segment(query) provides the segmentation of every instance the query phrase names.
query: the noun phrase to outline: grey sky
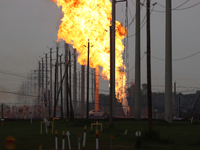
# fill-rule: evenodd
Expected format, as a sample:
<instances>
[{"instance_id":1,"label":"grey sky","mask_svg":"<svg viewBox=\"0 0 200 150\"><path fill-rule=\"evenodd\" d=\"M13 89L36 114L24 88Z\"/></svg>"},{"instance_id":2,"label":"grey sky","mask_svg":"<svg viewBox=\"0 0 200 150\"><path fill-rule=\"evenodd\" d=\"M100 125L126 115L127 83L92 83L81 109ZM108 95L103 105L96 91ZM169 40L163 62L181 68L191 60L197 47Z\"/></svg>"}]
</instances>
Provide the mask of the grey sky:
<instances>
[{"instance_id":1,"label":"grey sky","mask_svg":"<svg viewBox=\"0 0 200 150\"><path fill-rule=\"evenodd\" d=\"M60 10L55 3L47 0L1 0L0 3L0 71L5 70L22 74L25 76L32 70L38 69L38 60L42 60L39 58L44 56L43 52L47 53L50 51L46 46L52 47L56 44L52 41L57 41L57 35L60 19L62 15ZM184 10L174 10L172 13L173 19L172 23L173 35L173 59L182 58L193 54L200 51L199 49L200 43L200 31L199 27L200 21L200 5ZM188 88L182 88L178 87L176 91L189 91L194 92L191 87L200 87L200 76L199 66L200 60L199 58L200 54L183 60L173 61L173 82L176 81L181 85ZM165 13L155 12L153 11L151 15L151 43L152 56L163 59L165 56ZM153 91L157 91L164 92L164 78L165 62L163 61L152 58L152 79ZM23 81L27 80L24 78L18 77L0 73L0 90L11 91L16 92L19 88ZM129 69L134 68L135 45L135 36L129 38ZM125 19L125 3L117 3L117 20L124 23ZM146 50L146 25L141 30L141 57ZM16 99L16 95L4 94L0 93L0 102L11 102ZM141 69L142 83L146 83L146 55L141 61L142 67ZM133 18L135 14L135 8L132 2L136 3L134 1L128 0L129 4L128 20L131 21L130 12ZM199 0L191 0L179 8L185 8L199 2ZM185 2L187 0L172 0L172 6L173 8ZM135 26L133 22L127 33L131 36L135 31ZM154 10L165 11L165 8L157 4L154 8ZM165 0L152 0L152 3L157 2L165 7ZM142 7L141 16L141 21L146 14L146 7ZM104 89L108 82L104 82L101 78L100 83L100 88ZM134 79L134 69L130 70L130 81ZM61 51L63 51L63 45L61 45Z\"/></svg>"}]
</instances>

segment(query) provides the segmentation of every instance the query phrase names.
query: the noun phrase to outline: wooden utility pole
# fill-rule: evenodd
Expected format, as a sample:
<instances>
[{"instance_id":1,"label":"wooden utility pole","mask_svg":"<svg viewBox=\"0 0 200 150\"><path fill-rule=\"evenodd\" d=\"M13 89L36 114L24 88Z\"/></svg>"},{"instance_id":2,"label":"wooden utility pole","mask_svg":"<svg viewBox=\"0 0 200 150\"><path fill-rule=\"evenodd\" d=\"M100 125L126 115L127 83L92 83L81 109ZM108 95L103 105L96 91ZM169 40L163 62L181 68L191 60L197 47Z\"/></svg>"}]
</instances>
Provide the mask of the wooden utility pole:
<instances>
[{"instance_id":1,"label":"wooden utility pole","mask_svg":"<svg viewBox=\"0 0 200 150\"><path fill-rule=\"evenodd\" d=\"M171 14L172 10L171 9L171 0L166 0L166 33L165 54L165 119L168 123L172 123L172 116L173 118L172 109L172 21Z\"/></svg>"},{"instance_id":2,"label":"wooden utility pole","mask_svg":"<svg viewBox=\"0 0 200 150\"><path fill-rule=\"evenodd\" d=\"M70 118L73 119L74 119L74 115L72 102L71 91L72 87L71 89L71 51L69 51L69 73L70 77L69 75L70 81L70 85L68 86L69 88L68 87L69 91L70 103Z\"/></svg>"},{"instance_id":3,"label":"wooden utility pole","mask_svg":"<svg viewBox=\"0 0 200 150\"><path fill-rule=\"evenodd\" d=\"M42 108L42 113L43 111L43 106L44 98L43 100L44 96L44 62L42 57L42 98L41 102Z\"/></svg>"},{"instance_id":4,"label":"wooden utility pole","mask_svg":"<svg viewBox=\"0 0 200 150\"><path fill-rule=\"evenodd\" d=\"M78 111L79 109L79 113L81 113L80 109L81 105L81 76L80 78L81 74L79 70L78 74L79 72L78 77L79 75L79 102L78 107L79 105L78 109L79 107Z\"/></svg>"},{"instance_id":5,"label":"wooden utility pole","mask_svg":"<svg viewBox=\"0 0 200 150\"><path fill-rule=\"evenodd\" d=\"M48 90L48 97L49 109L49 119L51 117L51 113L50 100L50 90Z\"/></svg>"},{"instance_id":6,"label":"wooden utility pole","mask_svg":"<svg viewBox=\"0 0 200 150\"><path fill-rule=\"evenodd\" d=\"M45 54L45 58L46 58L46 98L47 98L47 95L48 95L48 80L47 79L48 79L47 54ZM49 101L46 99L46 102ZM48 112L47 110L49 110L47 109L46 112ZM46 104L47 105L47 104ZM46 108L47 108L47 107Z\"/></svg>"},{"instance_id":7,"label":"wooden utility pole","mask_svg":"<svg viewBox=\"0 0 200 150\"><path fill-rule=\"evenodd\" d=\"M140 118L141 120L141 79L140 75L141 77L140 60L140 44L141 46L140 37L140 0L136 0L136 27L135 25L136 29L135 48L135 119L139 120Z\"/></svg>"},{"instance_id":8,"label":"wooden utility pole","mask_svg":"<svg viewBox=\"0 0 200 150\"><path fill-rule=\"evenodd\" d=\"M110 117L109 126L112 127L113 127L113 119L115 116L115 14L116 16L115 7L115 0L113 0L112 3L112 25L110 29Z\"/></svg>"},{"instance_id":9,"label":"wooden utility pole","mask_svg":"<svg viewBox=\"0 0 200 150\"><path fill-rule=\"evenodd\" d=\"M180 97L179 97L178 108L179 108L179 118L181 118L181 104L180 104ZM192 117L194 116L193 113L192 113ZM194 112L192 111L192 112ZM195 108L195 107L194 107ZM194 109L193 109L194 110Z\"/></svg>"},{"instance_id":10,"label":"wooden utility pole","mask_svg":"<svg viewBox=\"0 0 200 150\"><path fill-rule=\"evenodd\" d=\"M60 80L61 94L61 119L63 119L63 98L62 85L62 55L60 55Z\"/></svg>"},{"instance_id":11,"label":"wooden utility pole","mask_svg":"<svg viewBox=\"0 0 200 150\"><path fill-rule=\"evenodd\" d=\"M113 109L112 104L113 106L112 102L113 104L113 97L112 99L113 95L112 97L113 90L111 89L113 89L112 78L112 70L111 70L113 65L112 62L112 26L110 26L110 111L109 122L109 126L110 128L113 127L113 119L112 115L113 117L112 111L113 113ZM114 2L112 1L112 3L116 3ZM95 75L96 77L96 73L95 71Z\"/></svg>"},{"instance_id":12,"label":"wooden utility pole","mask_svg":"<svg viewBox=\"0 0 200 150\"><path fill-rule=\"evenodd\" d=\"M50 113L48 114L50 114L49 118L51 116L52 108L52 97L53 99L52 95L53 91L52 86L52 48L50 48L50 105L49 103L50 107Z\"/></svg>"},{"instance_id":13,"label":"wooden utility pole","mask_svg":"<svg viewBox=\"0 0 200 150\"><path fill-rule=\"evenodd\" d=\"M43 101L44 96L43 98L44 90L44 66L43 57L42 59L42 98L41 102L42 108L42 113L43 111L43 105L44 99Z\"/></svg>"},{"instance_id":14,"label":"wooden utility pole","mask_svg":"<svg viewBox=\"0 0 200 150\"><path fill-rule=\"evenodd\" d=\"M59 81L58 83L59 79L59 59L58 61L59 57L58 59L59 55L59 48L57 43L56 50L56 56L57 70L56 68L57 73L55 74L57 74L56 79L56 95L58 95L56 98L56 102L58 101L59 97L58 93L59 87ZM56 104L57 107L57 103ZM57 98L58 98L58 99L57 100Z\"/></svg>"},{"instance_id":15,"label":"wooden utility pole","mask_svg":"<svg viewBox=\"0 0 200 150\"><path fill-rule=\"evenodd\" d=\"M69 44L65 43L65 68L66 72L65 83L65 92L66 104L66 108L67 118L69 118L69 109L68 94L68 45Z\"/></svg>"},{"instance_id":16,"label":"wooden utility pole","mask_svg":"<svg viewBox=\"0 0 200 150\"><path fill-rule=\"evenodd\" d=\"M90 43L88 39L88 53L87 66L87 109L86 116L88 120L89 118L89 59L90 55L89 57L90 47Z\"/></svg>"},{"instance_id":17,"label":"wooden utility pole","mask_svg":"<svg viewBox=\"0 0 200 150\"><path fill-rule=\"evenodd\" d=\"M84 118L85 112L84 111L85 97L85 66L83 65L81 65L81 118Z\"/></svg>"},{"instance_id":18,"label":"wooden utility pole","mask_svg":"<svg viewBox=\"0 0 200 150\"><path fill-rule=\"evenodd\" d=\"M56 117L56 104L57 90L57 81L56 83L57 75L57 70L58 66L57 68L57 63L55 63L55 78L54 91L54 115L52 116Z\"/></svg>"},{"instance_id":19,"label":"wooden utility pole","mask_svg":"<svg viewBox=\"0 0 200 150\"><path fill-rule=\"evenodd\" d=\"M76 49L74 49L74 69L73 84L73 104L74 108L73 106L74 110L74 114L77 114L77 79L76 64Z\"/></svg>"},{"instance_id":20,"label":"wooden utility pole","mask_svg":"<svg viewBox=\"0 0 200 150\"><path fill-rule=\"evenodd\" d=\"M95 105L95 110L99 110L99 70L98 65L95 69L95 104L94 107Z\"/></svg>"},{"instance_id":21,"label":"wooden utility pole","mask_svg":"<svg viewBox=\"0 0 200 150\"><path fill-rule=\"evenodd\" d=\"M94 77L95 79L94 70L96 70L92 68L91 71L92 69L91 73L92 79L92 88L91 86L92 90L92 101L96 102L94 100Z\"/></svg>"},{"instance_id":22,"label":"wooden utility pole","mask_svg":"<svg viewBox=\"0 0 200 150\"><path fill-rule=\"evenodd\" d=\"M41 76L40 75L41 65L39 60L39 64L38 77L38 100L37 105L41 104L40 103L40 92L41 80Z\"/></svg>"},{"instance_id":23,"label":"wooden utility pole","mask_svg":"<svg viewBox=\"0 0 200 150\"><path fill-rule=\"evenodd\" d=\"M69 51L69 82L70 92L69 90L71 96L71 51ZM70 105L71 105L72 101L70 96ZM70 109L71 111L71 108ZM70 106L70 107L71 107L71 106Z\"/></svg>"},{"instance_id":24,"label":"wooden utility pole","mask_svg":"<svg viewBox=\"0 0 200 150\"><path fill-rule=\"evenodd\" d=\"M147 14L147 90L148 106L148 123L149 131L152 131L152 103L151 88L151 43L150 28L150 0L147 0L147 10L146 8Z\"/></svg>"}]
</instances>

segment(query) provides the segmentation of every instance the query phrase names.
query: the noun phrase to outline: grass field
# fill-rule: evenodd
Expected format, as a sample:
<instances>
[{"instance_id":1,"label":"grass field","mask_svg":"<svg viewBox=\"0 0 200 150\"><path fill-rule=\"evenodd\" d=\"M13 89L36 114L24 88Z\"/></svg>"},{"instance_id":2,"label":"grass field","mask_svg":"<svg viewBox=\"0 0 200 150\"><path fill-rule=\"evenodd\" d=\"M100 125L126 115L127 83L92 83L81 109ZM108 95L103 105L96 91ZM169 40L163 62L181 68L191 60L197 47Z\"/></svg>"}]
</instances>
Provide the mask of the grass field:
<instances>
[{"instance_id":1,"label":"grass field","mask_svg":"<svg viewBox=\"0 0 200 150\"><path fill-rule=\"evenodd\" d=\"M134 133L139 130L142 132L141 141L141 149L150 149L154 150L165 149L175 150L179 149L181 150L200 149L200 122L195 122L191 125L190 121L175 121L171 124L169 124L164 121L153 121L153 130L152 137L149 137L148 130L148 121L142 121L127 120L122 121L114 121L114 128L109 128L109 121L100 121L103 125L103 131L99 137L99 150L106 150L110 149L110 141L108 136L111 132L114 136L112 143L113 143L113 149L120 150L128 150L135 149L135 143L137 139ZM6 150L4 144L5 138L9 135L13 136L17 141L17 145L16 150L38 150L41 144L43 150L51 150L55 149L55 134L51 134L51 130L49 127L49 132L47 135L43 125L43 134L40 134L40 121L35 119L31 125L29 120L14 120L6 121L5 119L3 127L0 127L0 150ZM55 121L55 128L58 133L58 146L61 150L62 131L69 131L71 135L70 136L72 150L76 150L78 146L77 134L80 133L83 135L84 125L87 125L86 150L95 150L95 131L91 131L90 124L96 121L77 120L68 122L67 124L66 120ZM67 137L66 139L66 149L68 149ZM124 134L126 129L128 134ZM82 145L82 139L81 141L81 147Z\"/></svg>"}]
</instances>

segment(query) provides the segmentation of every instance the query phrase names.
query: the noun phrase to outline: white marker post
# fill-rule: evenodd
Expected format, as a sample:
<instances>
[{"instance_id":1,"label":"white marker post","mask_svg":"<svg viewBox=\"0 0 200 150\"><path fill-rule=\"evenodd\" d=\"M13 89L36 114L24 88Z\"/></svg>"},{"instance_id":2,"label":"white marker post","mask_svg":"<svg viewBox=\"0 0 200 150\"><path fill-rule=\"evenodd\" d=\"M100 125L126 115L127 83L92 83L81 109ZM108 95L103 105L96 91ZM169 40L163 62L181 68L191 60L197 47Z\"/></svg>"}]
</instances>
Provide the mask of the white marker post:
<instances>
[{"instance_id":1,"label":"white marker post","mask_svg":"<svg viewBox=\"0 0 200 150\"><path fill-rule=\"evenodd\" d=\"M70 139L69 137L70 133L68 130L66 133L68 140L69 150L71 150Z\"/></svg>"},{"instance_id":2,"label":"white marker post","mask_svg":"<svg viewBox=\"0 0 200 150\"><path fill-rule=\"evenodd\" d=\"M47 119L45 117L44 119L46 131L46 134L48 134L48 130L47 123Z\"/></svg>"},{"instance_id":3,"label":"white marker post","mask_svg":"<svg viewBox=\"0 0 200 150\"><path fill-rule=\"evenodd\" d=\"M62 144L62 150L65 150L65 131L63 131Z\"/></svg>"},{"instance_id":4,"label":"white marker post","mask_svg":"<svg viewBox=\"0 0 200 150\"><path fill-rule=\"evenodd\" d=\"M78 142L78 150L80 150L80 146L81 134L77 134Z\"/></svg>"},{"instance_id":5,"label":"white marker post","mask_svg":"<svg viewBox=\"0 0 200 150\"><path fill-rule=\"evenodd\" d=\"M58 142L57 135L57 131L55 131L55 149L58 150L58 143L57 140Z\"/></svg>"},{"instance_id":6,"label":"white marker post","mask_svg":"<svg viewBox=\"0 0 200 150\"><path fill-rule=\"evenodd\" d=\"M100 149L99 148L99 144L98 137L99 133L98 135L98 130L96 130L96 150Z\"/></svg>"},{"instance_id":7,"label":"white marker post","mask_svg":"<svg viewBox=\"0 0 200 150\"><path fill-rule=\"evenodd\" d=\"M86 126L85 124L84 129L83 142L83 150L85 148L86 138Z\"/></svg>"},{"instance_id":8,"label":"white marker post","mask_svg":"<svg viewBox=\"0 0 200 150\"><path fill-rule=\"evenodd\" d=\"M141 132L140 131L136 131L135 135L137 136L135 137L140 137L141 136Z\"/></svg>"},{"instance_id":9,"label":"white marker post","mask_svg":"<svg viewBox=\"0 0 200 150\"><path fill-rule=\"evenodd\" d=\"M3 128L3 124L4 118L1 118L1 125Z\"/></svg>"},{"instance_id":10,"label":"white marker post","mask_svg":"<svg viewBox=\"0 0 200 150\"><path fill-rule=\"evenodd\" d=\"M141 143L140 139L141 133L140 131L136 131L135 135L137 136L135 137L139 137L138 138L135 144L135 148L139 149L141 147Z\"/></svg>"}]
</instances>

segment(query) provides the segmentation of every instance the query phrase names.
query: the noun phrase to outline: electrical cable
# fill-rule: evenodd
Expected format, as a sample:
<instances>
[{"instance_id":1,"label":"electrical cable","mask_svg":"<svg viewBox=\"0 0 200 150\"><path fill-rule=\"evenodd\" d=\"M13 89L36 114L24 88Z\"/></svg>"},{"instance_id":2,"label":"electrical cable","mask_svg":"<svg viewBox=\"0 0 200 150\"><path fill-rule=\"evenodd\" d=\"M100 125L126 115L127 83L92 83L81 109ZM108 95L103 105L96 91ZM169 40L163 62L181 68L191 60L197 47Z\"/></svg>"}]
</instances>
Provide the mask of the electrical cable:
<instances>
[{"instance_id":1,"label":"electrical cable","mask_svg":"<svg viewBox=\"0 0 200 150\"><path fill-rule=\"evenodd\" d=\"M188 0L185 1L185 2L178 6L172 9L173 10L174 10L182 6L188 2L190 1ZM164 8L166 8L166 7L158 3L155 3Z\"/></svg>"},{"instance_id":2,"label":"electrical cable","mask_svg":"<svg viewBox=\"0 0 200 150\"><path fill-rule=\"evenodd\" d=\"M200 4L200 2L197 3L188 7L176 9L174 10L185 10L196 6Z\"/></svg>"},{"instance_id":3,"label":"electrical cable","mask_svg":"<svg viewBox=\"0 0 200 150\"><path fill-rule=\"evenodd\" d=\"M143 19L141 23L142 25L143 21L144 23L142 26L141 24L140 30L143 28L147 21L146 21L144 22L145 19L147 15L148 14L146 14ZM136 32L137 34L137 30L134 34L130 35L128 35L128 37L132 37L135 36ZM151 9L150 16L155 6L154 4L152 11Z\"/></svg>"},{"instance_id":4,"label":"electrical cable","mask_svg":"<svg viewBox=\"0 0 200 150\"><path fill-rule=\"evenodd\" d=\"M178 6L170 10L185 10L196 6L200 4L200 2L197 3L193 5L183 8L178 8L180 7L186 3L187 3L187 1ZM163 13L167 11L165 11L153 10L154 12L158 12ZM158 3L157 2L158 5L163 7L166 8L166 7Z\"/></svg>"},{"instance_id":5,"label":"electrical cable","mask_svg":"<svg viewBox=\"0 0 200 150\"><path fill-rule=\"evenodd\" d=\"M21 74L8 71L4 70L1 70L0 68L0 73L11 75L19 77L27 78L29 78Z\"/></svg>"},{"instance_id":6,"label":"electrical cable","mask_svg":"<svg viewBox=\"0 0 200 150\"><path fill-rule=\"evenodd\" d=\"M144 53L140 60L141 61L144 57L146 53ZM136 65L134 66L130 69L127 71L129 71L135 68Z\"/></svg>"},{"instance_id":7,"label":"electrical cable","mask_svg":"<svg viewBox=\"0 0 200 150\"><path fill-rule=\"evenodd\" d=\"M141 11L142 7L143 9L143 4L141 8L140 9L140 10L136 11L136 13L135 15L131 21L128 25L127 30L128 30L131 25L134 21L136 17L136 15L138 12L139 11ZM145 0L142 2L144 3L145 1Z\"/></svg>"},{"instance_id":8,"label":"electrical cable","mask_svg":"<svg viewBox=\"0 0 200 150\"><path fill-rule=\"evenodd\" d=\"M172 59L172 61L177 61L186 59L194 56L200 53L200 51L198 52L197 52L193 54L182 58ZM159 58L151 55L152 58L159 60L165 61L165 59Z\"/></svg>"}]
</instances>

